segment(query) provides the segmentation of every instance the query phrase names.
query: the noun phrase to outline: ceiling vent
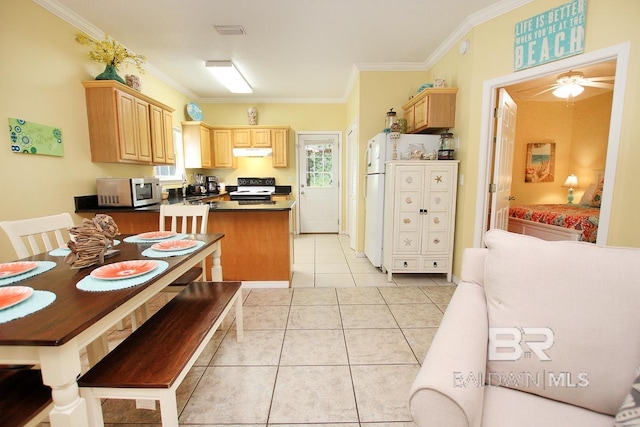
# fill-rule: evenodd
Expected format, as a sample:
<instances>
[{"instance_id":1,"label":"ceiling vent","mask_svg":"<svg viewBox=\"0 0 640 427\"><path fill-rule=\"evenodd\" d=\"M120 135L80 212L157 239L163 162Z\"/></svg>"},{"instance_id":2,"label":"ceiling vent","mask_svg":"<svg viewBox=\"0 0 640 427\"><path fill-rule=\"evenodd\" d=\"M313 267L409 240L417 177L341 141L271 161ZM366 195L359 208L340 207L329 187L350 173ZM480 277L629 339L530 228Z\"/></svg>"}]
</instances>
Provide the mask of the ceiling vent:
<instances>
[{"instance_id":1,"label":"ceiling vent","mask_svg":"<svg viewBox=\"0 0 640 427\"><path fill-rule=\"evenodd\" d=\"M229 35L245 35L246 33L244 29L241 25L214 25L214 29L216 30L218 34L226 36Z\"/></svg>"}]
</instances>

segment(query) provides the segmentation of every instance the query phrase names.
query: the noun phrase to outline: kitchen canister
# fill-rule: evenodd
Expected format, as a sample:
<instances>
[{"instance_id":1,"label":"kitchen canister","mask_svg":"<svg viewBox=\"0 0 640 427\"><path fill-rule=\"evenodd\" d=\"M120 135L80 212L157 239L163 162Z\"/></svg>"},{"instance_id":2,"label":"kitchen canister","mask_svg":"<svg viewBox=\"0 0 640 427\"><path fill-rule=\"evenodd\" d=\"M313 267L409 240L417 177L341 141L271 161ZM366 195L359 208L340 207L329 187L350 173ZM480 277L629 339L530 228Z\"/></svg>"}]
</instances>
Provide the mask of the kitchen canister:
<instances>
[{"instance_id":1,"label":"kitchen canister","mask_svg":"<svg viewBox=\"0 0 640 427\"><path fill-rule=\"evenodd\" d=\"M453 134L449 132L446 132L440 135L440 148L438 152L438 160L454 160L454 148L455 144Z\"/></svg>"}]
</instances>

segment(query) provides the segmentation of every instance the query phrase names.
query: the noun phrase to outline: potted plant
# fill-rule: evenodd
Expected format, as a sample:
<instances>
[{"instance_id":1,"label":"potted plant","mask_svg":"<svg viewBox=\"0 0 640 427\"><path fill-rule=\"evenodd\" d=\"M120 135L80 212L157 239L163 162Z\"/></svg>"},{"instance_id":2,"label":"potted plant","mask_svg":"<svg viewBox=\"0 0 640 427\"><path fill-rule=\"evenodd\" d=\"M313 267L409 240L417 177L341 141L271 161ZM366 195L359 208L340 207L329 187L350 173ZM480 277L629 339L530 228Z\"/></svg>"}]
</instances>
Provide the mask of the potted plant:
<instances>
[{"instance_id":1,"label":"potted plant","mask_svg":"<svg viewBox=\"0 0 640 427\"><path fill-rule=\"evenodd\" d=\"M107 35L101 40L97 40L82 32L76 34L75 39L79 44L92 46L88 56L91 60L105 64L106 68L102 73L95 77L96 80L115 80L124 84L126 82L116 73L124 63L135 64L136 68L142 73L144 73L142 66L146 60L145 56L134 53L123 46L114 39Z\"/></svg>"}]
</instances>

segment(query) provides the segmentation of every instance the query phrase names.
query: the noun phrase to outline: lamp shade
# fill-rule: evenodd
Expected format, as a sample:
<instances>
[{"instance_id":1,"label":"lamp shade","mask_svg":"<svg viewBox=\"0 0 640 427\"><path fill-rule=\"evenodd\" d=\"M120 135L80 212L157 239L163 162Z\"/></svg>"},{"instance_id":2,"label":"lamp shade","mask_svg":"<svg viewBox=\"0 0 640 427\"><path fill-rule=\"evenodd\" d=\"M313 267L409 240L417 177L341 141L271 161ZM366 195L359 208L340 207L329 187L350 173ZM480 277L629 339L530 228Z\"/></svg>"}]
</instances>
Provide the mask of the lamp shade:
<instances>
[{"instance_id":1,"label":"lamp shade","mask_svg":"<svg viewBox=\"0 0 640 427\"><path fill-rule=\"evenodd\" d=\"M206 61L206 69L213 74L231 93L252 93L252 89L231 61Z\"/></svg>"},{"instance_id":2,"label":"lamp shade","mask_svg":"<svg viewBox=\"0 0 640 427\"><path fill-rule=\"evenodd\" d=\"M575 174L570 174L567 178L562 187L575 188L578 186L578 180Z\"/></svg>"}]
</instances>

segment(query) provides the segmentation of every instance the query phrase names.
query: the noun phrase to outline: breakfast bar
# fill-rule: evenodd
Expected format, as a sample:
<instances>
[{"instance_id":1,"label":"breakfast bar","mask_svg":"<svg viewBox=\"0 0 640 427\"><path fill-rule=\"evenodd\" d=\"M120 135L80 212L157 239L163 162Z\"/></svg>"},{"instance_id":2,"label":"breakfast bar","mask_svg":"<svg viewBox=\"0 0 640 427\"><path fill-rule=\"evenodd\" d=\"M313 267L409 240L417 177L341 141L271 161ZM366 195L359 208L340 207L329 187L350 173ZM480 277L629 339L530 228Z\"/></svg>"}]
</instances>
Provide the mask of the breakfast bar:
<instances>
[{"instance_id":1,"label":"breakfast bar","mask_svg":"<svg viewBox=\"0 0 640 427\"><path fill-rule=\"evenodd\" d=\"M222 201L207 203L206 199L190 198L173 198L162 202L168 204L208 204L210 208L207 229L208 233L223 233L225 237L221 258L222 265L224 265L223 281L242 281L244 286L257 287L290 287L293 270L293 227L292 210L296 201ZM76 214L89 218L98 213L110 214L118 226L121 233L139 233L158 229L160 204L137 208L110 208L91 205L91 195L84 198L76 198Z\"/></svg>"}]
</instances>

